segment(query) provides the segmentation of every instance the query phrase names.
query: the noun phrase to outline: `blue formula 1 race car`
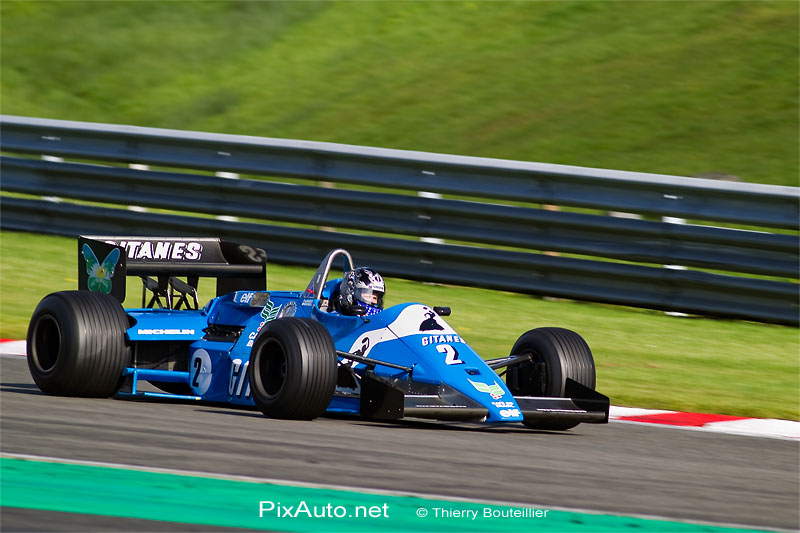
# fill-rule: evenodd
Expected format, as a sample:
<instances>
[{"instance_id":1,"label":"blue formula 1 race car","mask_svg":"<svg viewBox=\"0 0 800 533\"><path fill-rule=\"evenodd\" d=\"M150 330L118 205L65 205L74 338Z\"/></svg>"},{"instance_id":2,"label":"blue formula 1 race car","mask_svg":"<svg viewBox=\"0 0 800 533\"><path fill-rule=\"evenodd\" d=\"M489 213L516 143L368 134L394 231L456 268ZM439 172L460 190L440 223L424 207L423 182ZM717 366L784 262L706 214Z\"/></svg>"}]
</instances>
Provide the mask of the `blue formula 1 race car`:
<instances>
[{"instance_id":1,"label":"blue formula 1 race car","mask_svg":"<svg viewBox=\"0 0 800 533\"><path fill-rule=\"evenodd\" d=\"M522 334L506 356L484 361L443 319L451 309L406 302L382 310L382 279L371 271L372 280L358 280L351 255L341 248L326 255L305 291L266 291L266 255L264 250L210 238L94 237L78 238L79 290L51 293L39 303L30 322L27 339L29 370L39 389L52 395L142 398L170 398L255 406L270 418L312 419L328 412L387 420L411 417L441 420L523 424L533 429L566 430L580 423L606 423L609 411L609 398L595 391L595 368L590 348L578 334L562 328L537 328ZM142 308L123 309L127 275L142 279ZM199 277L216 277L217 296L200 309L196 295ZM352 298L353 290L380 284L370 300ZM342 275L330 274L340 261ZM144 380L154 386L141 387Z\"/></svg>"}]
</instances>

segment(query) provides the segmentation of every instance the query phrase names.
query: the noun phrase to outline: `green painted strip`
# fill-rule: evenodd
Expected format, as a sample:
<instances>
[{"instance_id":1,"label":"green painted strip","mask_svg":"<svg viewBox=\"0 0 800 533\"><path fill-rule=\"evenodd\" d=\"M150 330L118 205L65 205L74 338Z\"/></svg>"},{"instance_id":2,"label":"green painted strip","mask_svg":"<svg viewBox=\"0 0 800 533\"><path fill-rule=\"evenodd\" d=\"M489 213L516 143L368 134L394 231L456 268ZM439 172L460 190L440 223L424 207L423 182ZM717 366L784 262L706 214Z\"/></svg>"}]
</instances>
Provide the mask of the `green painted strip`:
<instances>
[{"instance_id":1,"label":"green painted strip","mask_svg":"<svg viewBox=\"0 0 800 533\"><path fill-rule=\"evenodd\" d=\"M325 488L313 488L202 477L197 476L0 457L0 506L157 520L206 525L295 532L338 531L348 532L391 531L439 532L502 531L615 532L634 529L638 532L699 532L732 533L746 530L647 519L540 509L513 508L474 502L461 502L418 497L375 494Z\"/></svg>"}]
</instances>

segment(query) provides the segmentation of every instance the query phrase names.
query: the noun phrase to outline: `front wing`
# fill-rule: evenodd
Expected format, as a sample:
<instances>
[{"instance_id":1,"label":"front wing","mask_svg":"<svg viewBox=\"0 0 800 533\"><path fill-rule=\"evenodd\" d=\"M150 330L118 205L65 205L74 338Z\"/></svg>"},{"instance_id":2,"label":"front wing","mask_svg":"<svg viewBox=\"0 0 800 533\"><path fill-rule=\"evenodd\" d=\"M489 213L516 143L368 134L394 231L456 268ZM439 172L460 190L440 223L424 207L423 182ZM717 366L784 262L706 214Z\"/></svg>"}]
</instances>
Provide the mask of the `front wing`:
<instances>
[{"instance_id":1,"label":"front wing","mask_svg":"<svg viewBox=\"0 0 800 533\"><path fill-rule=\"evenodd\" d=\"M394 419L409 417L454 421L483 421L489 414L488 409L476 401L445 384L436 385L400 379L390 379L376 376L373 372L366 372L361 380L360 415L373 418ZM514 396L525 422L551 422L604 423L608 422L610 402L609 398L571 379L567 379L565 390L568 397L542 397Z\"/></svg>"}]
</instances>

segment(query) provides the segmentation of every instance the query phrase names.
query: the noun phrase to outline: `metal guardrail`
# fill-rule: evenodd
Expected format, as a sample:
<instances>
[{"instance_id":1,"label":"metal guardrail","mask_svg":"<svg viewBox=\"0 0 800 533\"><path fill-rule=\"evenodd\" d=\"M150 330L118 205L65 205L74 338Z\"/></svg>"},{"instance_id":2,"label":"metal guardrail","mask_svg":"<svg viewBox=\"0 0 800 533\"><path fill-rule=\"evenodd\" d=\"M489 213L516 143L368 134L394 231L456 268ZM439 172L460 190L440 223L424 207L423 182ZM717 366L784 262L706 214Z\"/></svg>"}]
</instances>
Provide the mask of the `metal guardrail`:
<instances>
[{"instance_id":1,"label":"metal guardrail","mask_svg":"<svg viewBox=\"0 0 800 533\"><path fill-rule=\"evenodd\" d=\"M361 262L368 262L387 274L410 278L694 313L798 325L798 284L789 281L757 279L708 272L660 268L664 264L796 279L799 269L797 228L800 224L800 195L796 188L696 179L306 142L1 116L0 148L4 153L45 154L97 162L141 163L180 168L183 172L136 170L115 166L2 156L2 190L113 204L140 206L395 234L397 238L158 214L3 196L2 228L74 235L95 231L166 235L219 236L261 245L273 261L314 266L331 247L347 246ZM187 172L187 168L297 177L454 194L485 199L508 199L762 226L764 232L621 218L473 201L419 197L401 193L344 190L245 179L233 180ZM533 253L531 249L610 259L601 261ZM470 245L440 244L408 240L409 236L446 239ZM657 266L632 265L615 261L650 263Z\"/></svg>"},{"instance_id":2,"label":"metal guardrail","mask_svg":"<svg viewBox=\"0 0 800 533\"><path fill-rule=\"evenodd\" d=\"M31 118L0 115L3 151L109 161L132 162L162 166L236 172L259 175L292 176L391 188L428 191L449 194L611 210L781 228L799 229L798 192L795 188L639 173L353 146L307 141L299 141Z\"/></svg>"},{"instance_id":3,"label":"metal guardrail","mask_svg":"<svg viewBox=\"0 0 800 533\"><path fill-rule=\"evenodd\" d=\"M138 206L171 209L184 205L199 212L316 225L321 225L532 249L538 249L660 264L674 264L787 277L800 277L800 260L795 236L707 227L679 225L576 213L558 212L475 202L435 199L247 180L224 182L213 176L146 171L121 168L4 157L0 157L4 189L14 192L65 197L113 203L127 202Z\"/></svg>"}]
</instances>

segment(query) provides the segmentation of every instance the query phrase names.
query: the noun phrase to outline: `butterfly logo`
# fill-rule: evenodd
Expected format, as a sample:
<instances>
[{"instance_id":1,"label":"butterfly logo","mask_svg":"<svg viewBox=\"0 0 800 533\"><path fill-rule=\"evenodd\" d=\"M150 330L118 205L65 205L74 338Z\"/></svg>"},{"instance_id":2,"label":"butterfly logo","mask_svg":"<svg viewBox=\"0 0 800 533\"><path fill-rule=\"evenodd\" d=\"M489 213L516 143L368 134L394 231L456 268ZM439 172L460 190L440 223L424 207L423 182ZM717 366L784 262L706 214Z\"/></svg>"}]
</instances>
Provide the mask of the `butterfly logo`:
<instances>
[{"instance_id":1,"label":"butterfly logo","mask_svg":"<svg viewBox=\"0 0 800 533\"><path fill-rule=\"evenodd\" d=\"M88 277L87 286L90 291L109 294L112 288L112 280L115 268L120 257L120 248L114 248L105 258L101 264L95 254L87 243L82 246L82 254L85 259Z\"/></svg>"},{"instance_id":2,"label":"butterfly logo","mask_svg":"<svg viewBox=\"0 0 800 533\"><path fill-rule=\"evenodd\" d=\"M491 385L480 382L476 382L468 379L468 380L478 391L490 394L493 399L498 399L502 397L506 393L501 386L495 382Z\"/></svg>"}]
</instances>

